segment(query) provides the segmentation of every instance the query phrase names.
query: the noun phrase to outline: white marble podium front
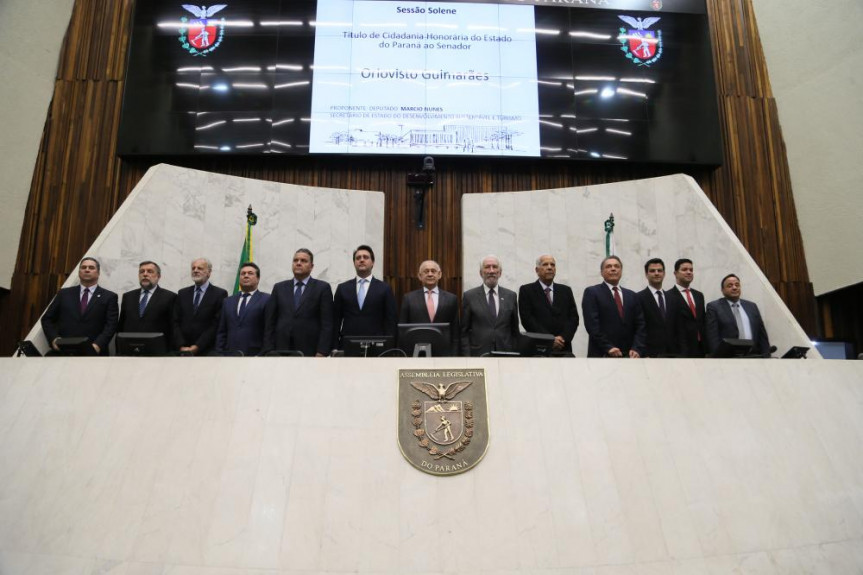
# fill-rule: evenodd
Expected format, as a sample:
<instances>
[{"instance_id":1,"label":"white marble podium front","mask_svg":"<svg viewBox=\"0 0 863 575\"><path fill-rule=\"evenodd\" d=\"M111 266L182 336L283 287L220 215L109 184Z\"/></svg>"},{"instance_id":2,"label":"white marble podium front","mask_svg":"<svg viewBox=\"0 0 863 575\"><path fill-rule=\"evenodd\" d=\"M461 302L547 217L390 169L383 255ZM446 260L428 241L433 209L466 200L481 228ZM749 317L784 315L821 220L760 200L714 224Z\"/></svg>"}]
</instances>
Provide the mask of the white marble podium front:
<instances>
[{"instance_id":1,"label":"white marble podium front","mask_svg":"<svg viewBox=\"0 0 863 575\"><path fill-rule=\"evenodd\" d=\"M122 358L0 359L0 574L64 574L157 575L486 573L490 574L861 573L863 566L863 362L751 360L471 359ZM488 391L491 444L483 461L469 473L437 478L414 469L400 454L396 438L398 368L485 368Z\"/></svg>"}]
</instances>

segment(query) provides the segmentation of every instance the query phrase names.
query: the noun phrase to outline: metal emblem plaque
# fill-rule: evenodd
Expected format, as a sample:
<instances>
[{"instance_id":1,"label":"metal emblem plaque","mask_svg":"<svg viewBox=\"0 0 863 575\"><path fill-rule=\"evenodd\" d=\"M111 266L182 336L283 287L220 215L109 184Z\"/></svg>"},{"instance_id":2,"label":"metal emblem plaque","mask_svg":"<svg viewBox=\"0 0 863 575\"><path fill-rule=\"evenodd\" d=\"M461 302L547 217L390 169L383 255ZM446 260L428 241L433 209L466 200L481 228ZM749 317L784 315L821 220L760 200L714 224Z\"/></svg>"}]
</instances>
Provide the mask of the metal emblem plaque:
<instances>
[{"instance_id":1,"label":"metal emblem plaque","mask_svg":"<svg viewBox=\"0 0 863 575\"><path fill-rule=\"evenodd\" d=\"M461 473L474 467L484 456L488 446L489 436L485 373L483 369L408 369L399 371L398 436L400 451L413 466L429 474L446 476Z\"/></svg>"}]
</instances>

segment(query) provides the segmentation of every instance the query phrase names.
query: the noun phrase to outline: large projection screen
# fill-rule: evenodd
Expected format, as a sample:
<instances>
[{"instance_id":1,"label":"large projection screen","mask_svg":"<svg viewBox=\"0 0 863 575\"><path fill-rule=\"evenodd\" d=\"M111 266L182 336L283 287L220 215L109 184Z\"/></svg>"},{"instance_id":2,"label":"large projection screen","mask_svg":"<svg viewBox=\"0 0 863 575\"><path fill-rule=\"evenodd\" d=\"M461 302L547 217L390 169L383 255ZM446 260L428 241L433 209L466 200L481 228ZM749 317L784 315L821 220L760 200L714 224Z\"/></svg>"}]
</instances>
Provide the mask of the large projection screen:
<instances>
[{"instance_id":1,"label":"large projection screen","mask_svg":"<svg viewBox=\"0 0 863 575\"><path fill-rule=\"evenodd\" d=\"M137 3L118 148L120 155L267 154L491 156L713 165L721 164L721 147L707 19L703 0L600 0L579 2L527 1L482 1L406 2L390 0L326 0L258 1L200 6L157 0Z\"/></svg>"}]
</instances>

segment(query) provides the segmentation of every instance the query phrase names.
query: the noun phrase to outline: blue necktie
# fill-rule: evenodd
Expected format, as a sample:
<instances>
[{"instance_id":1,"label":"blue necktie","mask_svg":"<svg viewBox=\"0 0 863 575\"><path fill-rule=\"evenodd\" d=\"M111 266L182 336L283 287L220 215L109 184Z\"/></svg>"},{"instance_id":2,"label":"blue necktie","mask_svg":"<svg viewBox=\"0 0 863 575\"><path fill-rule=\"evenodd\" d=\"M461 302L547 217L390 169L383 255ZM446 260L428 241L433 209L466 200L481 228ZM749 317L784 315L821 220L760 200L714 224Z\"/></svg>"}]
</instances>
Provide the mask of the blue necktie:
<instances>
[{"instance_id":1,"label":"blue necktie","mask_svg":"<svg viewBox=\"0 0 863 575\"><path fill-rule=\"evenodd\" d=\"M303 293L304 283L302 282L298 282L295 287L294 298L294 303L295 307L298 307L301 297Z\"/></svg>"},{"instance_id":2,"label":"blue necktie","mask_svg":"<svg viewBox=\"0 0 863 575\"><path fill-rule=\"evenodd\" d=\"M249 295L248 293L243 293L241 296L241 301L238 314L238 317L242 318L244 314L246 307Z\"/></svg>"},{"instance_id":3,"label":"blue necktie","mask_svg":"<svg viewBox=\"0 0 863 575\"><path fill-rule=\"evenodd\" d=\"M359 279L360 282L358 294L358 304L360 309L362 310L366 294L366 290L365 283L369 280L363 279Z\"/></svg>"},{"instance_id":4,"label":"blue necktie","mask_svg":"<svg viewBox=\"0 0 863 575\"><path fill-rule=\"evenodd\" d=\"M139 305L139 317L142 317L146 308L149 298L149 290L143 290L143 296L140 300Z\"/></svg>"},{"instance_id":5,"label":"blue necktie","mask_svg":"<svg viewBox=\"0 0 863 575\"><path fill-rule=\"evenodd\" d=\"M202 294L201 288L196 286L195 293L193 304L194 310L195 308L196 311L199 306L201 300Z\"/></svg>"}]
</instances>

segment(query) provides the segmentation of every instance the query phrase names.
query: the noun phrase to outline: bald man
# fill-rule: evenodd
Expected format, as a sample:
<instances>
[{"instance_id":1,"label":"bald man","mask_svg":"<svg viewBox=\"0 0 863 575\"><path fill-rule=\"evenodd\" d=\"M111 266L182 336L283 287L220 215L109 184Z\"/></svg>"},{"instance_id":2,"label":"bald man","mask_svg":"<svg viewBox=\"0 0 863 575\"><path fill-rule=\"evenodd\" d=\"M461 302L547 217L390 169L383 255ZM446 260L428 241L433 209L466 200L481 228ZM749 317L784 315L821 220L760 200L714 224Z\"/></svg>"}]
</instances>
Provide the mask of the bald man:
<instances>
[{"instance_id":1,"label":"bald man","mask_svg":"<svg viewBox=\"0 0 863 575\"><path fill-rule=\"evenodd\" d=\"M431 259L420 263L418 274L422 287L408 293L403 297L399 319L399 323L448 323L450 327L451 348L450 355L455 356L459 355L459 309L456 295L440 289L438 285L442 275L440 265Z\"/></svg>"},{"instance_id":2,"label":"bald man","mask_svg":"<svg viewBox=\"0 0 863 575\"><path fill-rule=\"evenodd\" d=\"M572 351L572 340L579 325L579 316L573 292L569 286L554 282L556 274L556 259L548 253L537 257L535 270L537 277L537 281L520 286L518 298L520 319L526 331L554 335L553 352L558 355L570 355Z\"/></svg>"}]
</instances>

